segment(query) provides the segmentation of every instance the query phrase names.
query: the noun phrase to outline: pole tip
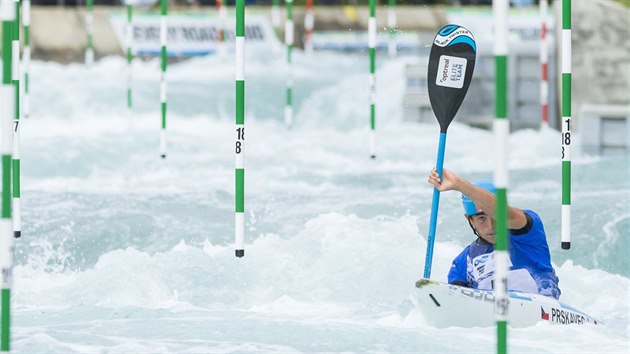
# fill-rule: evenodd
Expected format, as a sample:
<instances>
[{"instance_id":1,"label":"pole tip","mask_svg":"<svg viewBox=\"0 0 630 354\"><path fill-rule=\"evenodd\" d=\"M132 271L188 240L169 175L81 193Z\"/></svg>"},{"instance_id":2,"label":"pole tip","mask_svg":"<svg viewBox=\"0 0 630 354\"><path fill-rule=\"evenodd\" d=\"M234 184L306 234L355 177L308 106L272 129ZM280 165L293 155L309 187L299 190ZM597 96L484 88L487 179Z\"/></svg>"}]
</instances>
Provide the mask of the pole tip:
<instances>
[{"instance_id":1,"label":"pole tip","mask_svg":"<svg viewBox=\"0 0 630 354\"><path fill-rule=\"evenodd\" d=\"M373 153L370 157L372 158L370 159L376 159L376 155L374 154Z\"/></svg>"},{"instance_id":2,"label":"pole tip","mask_svg":"<svg viewBox=\"0 0 630 354\"><path fill-rule=\"evenodd\" d=\"M164 159L166 158L166 154L161 154L161 158Z\"/></svg>"},{"instance_id":3,"label":"pole tip","mask_svg":"<svg viewBox=\"0 0 630 354\"><path fill-rule=\"evenodd\" d=\"M21 231L14 231L14 238L20 238L21 236Z\"/></svg>"},{"instance_id":4,"label":"pole tip","mask_svg":"<svg viewBox=\"0 0 630 354\"><path fill-rule=\"evenodd\" d=\"M561 245L562 249L566 250L570 249L571 243L569 242L561 242Z\"/></svg>"},{"instance_id":5,"label":"pole tip","mask_svg":"<svg viewBox=\"0 0 630 354\"><path fill-rule=\"evenodd\" d=\"M244 250L235 250L235 256L239 258L245 257L244 256Z\"/></svg>"}]
</instances>

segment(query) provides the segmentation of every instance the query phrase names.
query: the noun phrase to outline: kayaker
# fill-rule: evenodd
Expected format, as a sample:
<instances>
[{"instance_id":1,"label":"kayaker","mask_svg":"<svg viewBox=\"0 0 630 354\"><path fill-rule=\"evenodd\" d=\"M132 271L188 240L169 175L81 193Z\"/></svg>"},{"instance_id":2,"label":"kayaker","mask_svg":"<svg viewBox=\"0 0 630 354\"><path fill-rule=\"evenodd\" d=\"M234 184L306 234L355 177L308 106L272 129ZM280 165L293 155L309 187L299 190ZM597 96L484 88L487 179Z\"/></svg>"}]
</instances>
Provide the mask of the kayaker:
<instances>
[{"instance_id":1,"label":"kayaker","mask_svg":"<svg viewBox=\"0 0 630 354\"><path fill-rule=\"evenodd\" d=\"M462 193L462 201L466 219L477 238L465 248L453 261L448 276L448 283L478 289L492 289L494 276L495 212L496 189L490 180L483 180L472 183L444 168L442 180L433 168L427 181L441 192L454 190ZM517 208L508 206L508 248L511 262L508 277L508 289L518 291L541 294L558 299L561 293L558 284L559 280L551 263L549 249L543 224L538 214L531 210Z\"/></svg>"}]
</instances>

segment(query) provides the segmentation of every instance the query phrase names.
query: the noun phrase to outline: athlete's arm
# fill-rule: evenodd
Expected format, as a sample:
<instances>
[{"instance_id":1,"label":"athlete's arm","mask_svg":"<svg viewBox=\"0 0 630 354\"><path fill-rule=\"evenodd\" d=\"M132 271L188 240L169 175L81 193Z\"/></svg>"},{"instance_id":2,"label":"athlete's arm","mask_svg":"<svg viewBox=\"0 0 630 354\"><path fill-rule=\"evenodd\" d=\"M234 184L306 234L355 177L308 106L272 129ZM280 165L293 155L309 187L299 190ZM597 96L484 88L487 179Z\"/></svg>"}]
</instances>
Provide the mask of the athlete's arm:
<instances>
[{"instance_id":1,"label":"athlete's arm","mask_svg":"<svg viewBox=\"0 0 630 354\"><path fill-rule=\"evenodd\" d=\"M443 169L442 178L441 180L434 168L429 178L429 183L433 184L439 191L456 190L466 195L482 210L493 219L495 219L496 198L494 194L476 186L446 169ZM508 206L508 229L521 229L527 225L527 219L523 210L514 207Z\"/></svg>"}]
</instances>

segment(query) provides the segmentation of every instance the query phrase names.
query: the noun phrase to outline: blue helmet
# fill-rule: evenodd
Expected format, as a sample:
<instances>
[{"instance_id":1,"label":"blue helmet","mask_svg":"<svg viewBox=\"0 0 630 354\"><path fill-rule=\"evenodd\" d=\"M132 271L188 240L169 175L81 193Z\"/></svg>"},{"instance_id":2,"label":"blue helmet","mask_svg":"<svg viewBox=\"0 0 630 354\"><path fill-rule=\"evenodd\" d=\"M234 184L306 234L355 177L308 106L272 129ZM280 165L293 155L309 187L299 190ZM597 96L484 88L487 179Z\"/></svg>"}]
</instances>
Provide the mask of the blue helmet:
<instances>
[{"instance_id":1,"label":"blue helmet","mask_svg":"<svg viewBox=\"0 0 630 354\"><path fill-rule=\"evenodd\" d=\"M468 217L482 212L482 210L477 207L472 200L468 198L465 194L462 194L462 202L465 213ZM487 179L483 180L475 181L474 185L478 187L486 190L496 195L496 189L491 179Z\"/></svg>"}]
</instances>

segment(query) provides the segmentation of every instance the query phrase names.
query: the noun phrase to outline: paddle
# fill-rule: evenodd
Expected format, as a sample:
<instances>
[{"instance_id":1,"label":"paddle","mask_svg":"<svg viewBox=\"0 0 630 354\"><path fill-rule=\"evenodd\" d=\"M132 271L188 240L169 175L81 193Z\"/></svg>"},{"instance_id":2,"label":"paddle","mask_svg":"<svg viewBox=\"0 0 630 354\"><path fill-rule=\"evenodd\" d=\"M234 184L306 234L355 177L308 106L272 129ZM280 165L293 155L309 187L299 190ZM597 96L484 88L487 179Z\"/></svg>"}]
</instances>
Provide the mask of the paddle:
<instances>
[{"instance_id":1,"label":"paddle","mask_svg":"<svg viewBox=\"0 0 630 354\"><path fill-rule=\"evenodd\" d=\"M476 55L476 44L472 34L465 28L457 25L449 24L440 29L434 40L429 57L428 72L428 93L432 108L440 126L440 135L436 168L438 174L442 177L443 164L447 130L463 101L469 87L473 73ZM427 242L427 250L425 262L424 278L430 278L434 242L440 194L439 190L434 188L433 195L430 226Z\"/></svg>"}]
</instances>

